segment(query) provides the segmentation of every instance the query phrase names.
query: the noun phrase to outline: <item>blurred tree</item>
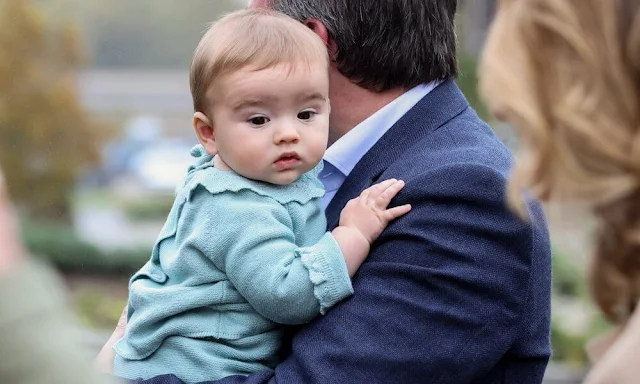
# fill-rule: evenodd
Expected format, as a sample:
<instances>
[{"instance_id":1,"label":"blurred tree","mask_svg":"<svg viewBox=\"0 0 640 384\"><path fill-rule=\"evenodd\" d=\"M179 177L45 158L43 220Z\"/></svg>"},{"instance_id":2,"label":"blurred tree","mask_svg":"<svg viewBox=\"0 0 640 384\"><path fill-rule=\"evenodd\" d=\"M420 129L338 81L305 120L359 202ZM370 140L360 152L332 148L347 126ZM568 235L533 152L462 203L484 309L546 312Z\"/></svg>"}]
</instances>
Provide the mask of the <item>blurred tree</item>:
<instances>
[{"instance_id":1,"label":"blurred tree","mask_svg":"<svg viewBox=\"0 0 640 384\"><path fill-rule=\"evenodd\" d=\"M40 218L66 221L70 216L69 197L77 177L83 169L97 160L99 142L97 132L78 102L74 80L74 73L82 61L76 32L69 23L48 23L32 0L0 0L0 51L2 55L0 62L0 162L6 174L8 187L13 199L31 215Z\"/></svg>"}]
</instances>

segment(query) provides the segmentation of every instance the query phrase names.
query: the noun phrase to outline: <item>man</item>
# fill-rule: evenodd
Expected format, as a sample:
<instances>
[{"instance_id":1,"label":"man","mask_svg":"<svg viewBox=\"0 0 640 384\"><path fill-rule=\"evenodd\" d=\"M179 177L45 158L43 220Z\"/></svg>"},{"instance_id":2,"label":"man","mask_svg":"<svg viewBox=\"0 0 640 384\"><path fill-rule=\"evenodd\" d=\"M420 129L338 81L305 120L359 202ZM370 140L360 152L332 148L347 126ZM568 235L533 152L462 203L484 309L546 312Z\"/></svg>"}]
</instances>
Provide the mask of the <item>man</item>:
<instances>
[{"instance_id":1,"label":"man","mask_svg":"<svg viewBox=\"0 0 640 384\"><path fill-rule=\"evenodd\" d=\"M353 279L355 295L291 335L290 349L274 372L265 372L246 377L229 377L223 383L540 383L550 355L550 245L543 216L538 204L530 204L530 222L519 221L505 206L505 187L512 158L507 150L469 106L453 80L457 74L454 22L457 0L250 0L249 7L271 7L303 22L323 39L332 58L330 99L332 107L330 144L321 178L327 190L325 201L329 230L335 227L346 202L377 181L396 177L407 183L393 204L411 203L413 211L391 224L372 247L370 256ZM166 376L147 381L151 383L177 383L175 377Z\"/></svg>"}]
</instances>

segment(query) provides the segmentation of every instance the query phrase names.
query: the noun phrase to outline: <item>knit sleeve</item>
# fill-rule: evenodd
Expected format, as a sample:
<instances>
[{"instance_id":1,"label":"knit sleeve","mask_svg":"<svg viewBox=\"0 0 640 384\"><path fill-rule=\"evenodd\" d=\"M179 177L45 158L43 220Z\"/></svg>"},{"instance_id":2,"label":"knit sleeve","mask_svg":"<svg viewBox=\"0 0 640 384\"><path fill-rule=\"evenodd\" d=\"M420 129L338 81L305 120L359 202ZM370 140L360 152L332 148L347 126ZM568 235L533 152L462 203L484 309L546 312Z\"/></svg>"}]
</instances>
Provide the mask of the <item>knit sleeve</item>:
<instances>
[{"instance_id":1,"label":"knit sleeve","mask_svg":"<svg viewBox=\"0 0 640 384\"><path fill-rule=\"evenodd\" d=\"M195 247L212 259L217 268L225 272L232 284L257 312L275 322L285 324L301 324L309 321L353 293L351 283L343 256L334 238L329 233L322 236L315 245L303 248L296 246L291 218L286 208L268 197L258 195L250 191L241 191L237 193L217 195L217 205L226 209L198 209L197 218L194 222L199 222L200 240ZM202 196L194 196L191 206L199 206L198 199L207 199ZM218 244L207 240L213 238L222 239Z\"/></svg>"}]
</instances>

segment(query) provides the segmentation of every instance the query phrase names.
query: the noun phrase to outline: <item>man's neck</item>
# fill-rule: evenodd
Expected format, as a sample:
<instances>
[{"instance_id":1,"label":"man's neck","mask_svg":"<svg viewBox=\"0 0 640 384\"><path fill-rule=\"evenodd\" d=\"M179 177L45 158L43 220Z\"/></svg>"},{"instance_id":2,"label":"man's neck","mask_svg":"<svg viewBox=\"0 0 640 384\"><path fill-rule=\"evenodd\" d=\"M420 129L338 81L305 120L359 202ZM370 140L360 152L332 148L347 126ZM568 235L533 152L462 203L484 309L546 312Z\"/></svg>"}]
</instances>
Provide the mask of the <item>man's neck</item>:
<instances>
[{"instance_id":1,"label":"man's neck","mask_svg":"<svg viewBox=\"0 0 640 384\"><path fill-rule=\"evenodd\" d=\"M398 88L393 89L382 92L377 92L365 89L354 84L343 84L337 89L341 90L336 92L332 95L331 103L332 107L331 118L331 130L329 140L329 146L376 112L406 92L406 89Z\"/></svg>"}]
</instances>

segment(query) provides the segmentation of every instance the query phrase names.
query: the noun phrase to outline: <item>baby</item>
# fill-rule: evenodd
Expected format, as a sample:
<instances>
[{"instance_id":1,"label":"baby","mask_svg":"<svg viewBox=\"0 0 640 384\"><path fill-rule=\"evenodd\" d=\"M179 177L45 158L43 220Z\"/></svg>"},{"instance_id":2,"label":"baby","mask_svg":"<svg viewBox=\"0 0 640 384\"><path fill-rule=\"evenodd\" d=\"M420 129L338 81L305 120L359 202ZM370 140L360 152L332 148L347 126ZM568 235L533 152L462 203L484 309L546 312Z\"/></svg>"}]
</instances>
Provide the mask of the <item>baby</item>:
<instances>
[{"instance_id":1,"label":"baby","mask_svg":"<svg viewBox=\"0 0 640 384\"><path fill-rule=\"evenodd\" d=\"M195 112L192 123L201 144L191 151L196 160L177 192L173 207L152 251L151 260L130 279L128 324L125 336L116 343L115 375L130 379L146 379L169 372L190 383L271 369L277 364L283 324L307 323L353 293L350 279L365 259L373 242L390 221L410 211L409 205L386 209L391 200L404 186L403 182L389 179L364 191L343 209L338 227L328 233L321 201L324 191L317 177L328 140L329 111L329 62L326 47L313 32L295 20L267 10L246 10L232 13L213 25L200 41L193 58L190 79Z\"/></svg>"}]
</instances>

